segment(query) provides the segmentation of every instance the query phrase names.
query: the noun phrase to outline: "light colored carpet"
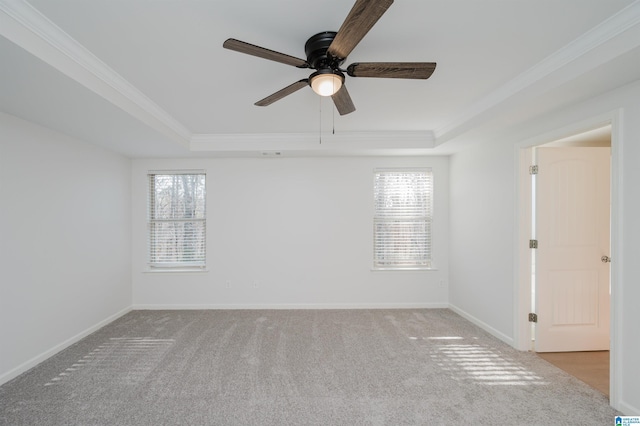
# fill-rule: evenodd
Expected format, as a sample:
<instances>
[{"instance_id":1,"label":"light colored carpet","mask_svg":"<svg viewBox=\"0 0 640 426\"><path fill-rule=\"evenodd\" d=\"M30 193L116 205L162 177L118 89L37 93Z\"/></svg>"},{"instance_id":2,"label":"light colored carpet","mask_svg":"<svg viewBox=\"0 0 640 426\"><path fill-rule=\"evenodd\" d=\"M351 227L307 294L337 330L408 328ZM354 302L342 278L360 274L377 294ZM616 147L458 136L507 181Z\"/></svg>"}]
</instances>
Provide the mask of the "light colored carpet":
<instances>
[{"instance_id":1,"label":"light colored carpet","mask_svg":"<svg viewBox=\"0 0 640 426\"><path fill-rule=\"evenodd\" d=\"M548 425L565 424L598 425L612 424L616 413L605 396L531 353L517 352L449 310L274 310L224 311L133 311L0 388L0 424L5 425L349 425L404 425L477 424Z\"/></svg>"}]
</instances>

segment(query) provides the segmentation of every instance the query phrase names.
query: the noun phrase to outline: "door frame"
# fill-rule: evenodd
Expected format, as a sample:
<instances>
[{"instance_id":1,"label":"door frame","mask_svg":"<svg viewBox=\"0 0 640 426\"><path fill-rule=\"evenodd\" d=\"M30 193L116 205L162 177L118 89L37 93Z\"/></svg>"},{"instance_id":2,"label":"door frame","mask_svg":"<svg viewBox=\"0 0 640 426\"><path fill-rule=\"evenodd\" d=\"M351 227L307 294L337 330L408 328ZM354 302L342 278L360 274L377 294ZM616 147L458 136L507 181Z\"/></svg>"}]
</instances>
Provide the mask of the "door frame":
<instances>
[{"instance_id":1,"label":"door frame","mask_svg":"<svg viewBox=\"0 0 640 426\"><path fill-rule=\"evenodd\" d=\"M531 254L528 245L531 233L531 190L529 170L531 163L531 148L611 124L611 232L610 236L611 244L610 284L611 288L610 311L610 405L617 409L619 402L621 378L621 343L619 337L619 332L621 325L620 310L616 308L622 305L622 296L619 290L622 274L621 264L615 260L622 258L621 229L623 211L621 194L622 186L622 169L623 141L620 129L622 113L619 109L608 113L568 125L515 144L515 188L516 196L514 242L515 263L514 272L514 343L517 349L525 351L532 351L532 335L528 315L531 305Z\"/></svg>"}]
</instances>

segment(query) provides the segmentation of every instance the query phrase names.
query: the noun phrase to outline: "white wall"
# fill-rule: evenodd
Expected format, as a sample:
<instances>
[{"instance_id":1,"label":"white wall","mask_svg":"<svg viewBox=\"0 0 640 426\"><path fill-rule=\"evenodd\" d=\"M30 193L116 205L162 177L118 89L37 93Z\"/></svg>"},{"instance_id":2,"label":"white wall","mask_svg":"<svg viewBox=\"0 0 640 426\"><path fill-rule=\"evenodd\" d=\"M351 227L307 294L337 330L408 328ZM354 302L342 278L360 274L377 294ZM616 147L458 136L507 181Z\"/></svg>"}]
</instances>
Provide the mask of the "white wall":
<instances>
[{"instance_id":1,"label":"white wall","mask_svg":"<svg viewBox=\"0 0 640 426\"><path fill-rule=\"evenodd\" d=\"M613 406L628 414L640 414L640 366L640 342L637 329L637 310L640 305L640 270L636 267L640 252L636 242L640 239L640 198L637 191L640 186L640 119L640 83L636 83L532 121L525 126L518 126L518 136L496 135L489 140L480 140L452 157L450 163L450 247L450 301L453 308L491 329L506 340L517 338L514 328L515 297L518 288L515 274L518 260L516 210L518 203L515 177L518 160L517 144L544 134L557 134L564 129L579 127L581 123L593 123L603 117L621 117L613 123L614 187L614 227L612 235L612 268L614 311L614 322L612 355L617 380L611 398Z\"/></svg>"},{"instance_id":2,"label":"white wall","mask_svg":"<svg viewBox=\"0 0 640 426\"><path fill-rule=\"evenodd\" d=\"M130 196L130 160L0 112L0 343L0 384L9 380L130 307L131 303Z\"/></svg>"},{"instance_id":3,"label":"white wall","mask_svg":"<svg viewBox=\"0 0 640 426\"><path fill-rule=\"evenodd\" d=\"M508 343L513 345L513 281L515 254L513 250L514 181L513 160L513 146L488 141L473 145L464 151L451 157L450 168L451 175L450 190L450 302L455 310L473 320L478 320L495 335Z\"/></svg>"},{"instance_id":4,"label":"white wall","mask_svg":"<svg viewBox=\"0 0 640 426\"><path fill-rule=\"evenodd\" d=\"M448 256L448 157L401 158L354 157L350 158L267 158L180 160L133 160L133 295L135 307L158 308L162 307L185 308L209 307L222 308L256 307L260 308L448 306ZM372 272L372 252L373 170L378 167L433 167L435 188L434 255L437 271ZM146 227L147 171L175 169L205 169L207 173L207 197L208 273L146 273Z\"/></svg>"}]
</instances>

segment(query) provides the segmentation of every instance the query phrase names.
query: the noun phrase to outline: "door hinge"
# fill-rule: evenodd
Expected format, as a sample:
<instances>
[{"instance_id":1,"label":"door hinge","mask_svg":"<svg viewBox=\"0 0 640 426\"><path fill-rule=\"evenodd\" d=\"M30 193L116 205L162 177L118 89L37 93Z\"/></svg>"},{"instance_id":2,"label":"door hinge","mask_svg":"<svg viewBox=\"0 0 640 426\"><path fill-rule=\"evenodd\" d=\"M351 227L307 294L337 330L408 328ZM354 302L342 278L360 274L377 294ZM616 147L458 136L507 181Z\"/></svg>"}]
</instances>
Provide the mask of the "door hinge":
<instances>
[{"instance_id":1,"label":"door hinge","mask_svg":"<svg viewBox=\"0 0 640 426\"><path fill-rule=\"evenodd\" d=\"M537 249L538 247L538 240L534 239L530 239L532 240L529 240L529 248L532 249Z\"/></svg>"},{"instance_id":2,"label":"door hinge","mask_svg":"<svg viewBox=\"0 0 640 426\"><path fill-rule=\"evenodd\" d=\"M534 175L538 174L538 165L533 165L529 167L529 171L530 175Z\"/></svg>"},{"instance_id":3,"label":"door hinge","mask_svg":"<svg viewBox=\"0 0 640 426\"><path fill-rule=\"evenodd\" d=\"M538 321L538 317L536 313L529 313L528 316L528 321L530 322L537 323Z\"/></svg>"}]
</instances>

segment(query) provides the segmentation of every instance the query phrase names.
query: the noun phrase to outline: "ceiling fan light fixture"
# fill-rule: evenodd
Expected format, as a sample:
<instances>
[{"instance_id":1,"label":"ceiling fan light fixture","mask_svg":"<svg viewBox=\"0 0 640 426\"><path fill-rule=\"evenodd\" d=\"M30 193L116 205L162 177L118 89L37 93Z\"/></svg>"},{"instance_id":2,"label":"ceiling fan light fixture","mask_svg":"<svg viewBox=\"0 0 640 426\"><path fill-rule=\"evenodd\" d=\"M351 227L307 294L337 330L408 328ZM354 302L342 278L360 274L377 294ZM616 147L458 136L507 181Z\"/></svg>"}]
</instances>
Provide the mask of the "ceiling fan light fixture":
<instances>
[{"instance_id":1,"label":"ceiling fan light fixture","mask_svg":"<svg viewBox=\"0 0 640 426\"><path fill-rule=\"evenodd\" d=\"M314 92L321 96L331 96L340 90L344 81L344 75L338 71L330 69L323 69L313 73L310 77L310 84Z\"/></svg>"}]
</instances>

